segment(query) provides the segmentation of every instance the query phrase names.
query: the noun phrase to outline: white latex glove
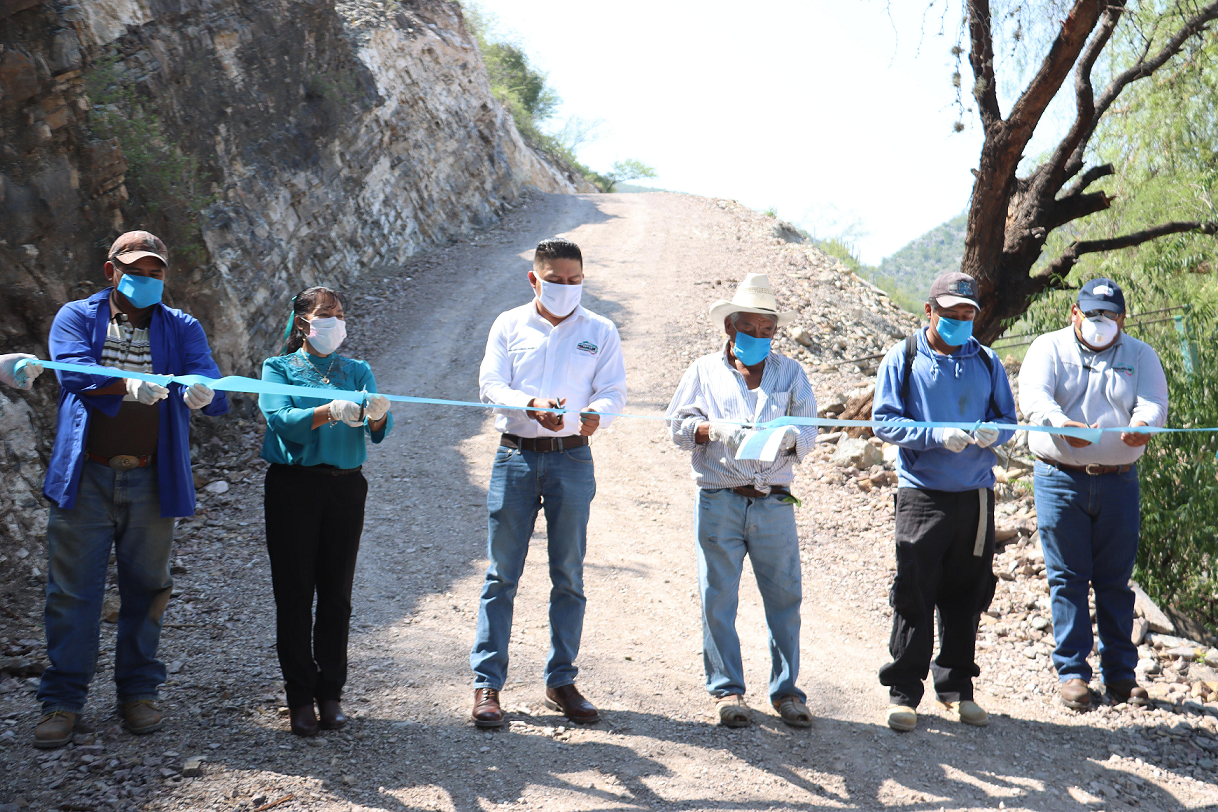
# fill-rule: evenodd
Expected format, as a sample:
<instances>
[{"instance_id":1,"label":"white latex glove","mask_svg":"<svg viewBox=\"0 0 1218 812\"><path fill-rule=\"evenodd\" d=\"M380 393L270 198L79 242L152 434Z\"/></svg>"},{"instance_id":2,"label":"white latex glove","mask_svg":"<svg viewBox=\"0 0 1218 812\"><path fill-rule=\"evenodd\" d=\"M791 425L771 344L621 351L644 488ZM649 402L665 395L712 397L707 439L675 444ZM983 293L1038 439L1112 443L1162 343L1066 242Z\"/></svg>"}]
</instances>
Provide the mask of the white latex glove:
<instances>
[{"instance_id":1,"label":"white latex glove","mask_svg":"<svg viewBox=\"0 0 1218 812\"><path fill-rule=\"evenodd\" d=\"M708 439L724 443L729 449L734 451L738 447L745 437L747 430L737 425L726 423L709 422Z\"/></svg>"},{"instance_id":2,"label":"white latex glove","mask_svg":"<svg viewBox=\"0 0 1218 812\"><path fill-rule=\"evenodd\" d=\"M125 378L126 390L131 397L143 405L151 405L167 397L169 392L167 387L147 381L131 378Z\"/></svg>"},{"instance_id":3,"label":"white latex glove","mask_svg":"<svg viewBox=\"0 0 1218 812\"><path fill-rule=\"evenodd\" d=\"M359 404L350 401L340 400L334 400L329 403L329 412L332 418L353 427L361 427L364 423L364 411Z\"/></svg>"},{"instance_id":4,"label":"white latex glove","mask_svg":"<svg viewBox=\"0 0 1218 812\"><path fill-rule=\"evenodd\" d=\"M965 431L958 428L945 428L942 432L942 444L947 450L958 453L976 441Z\"/></svg>"},{"instance_id":5,"label":"white latex glove","mask_svg":"<svg viewBox=\"0 0 1218 812\"><path fill-rule=\"evenodd\" d=\"M986 448L992 445L998 440L999 432L998 428L984 427L979 427L973 431L972 435L978 448Z\"/></svg>"},{"instance_id":6,"label":"white latex glove","mask_svg":"<svg viewBox=\"0 0 1218 812\"><path fill-rule=\"evenodd\" d=\"M211 403L216 393L208 387L202 384L194 384L189 387L182 390L183 399L188 408L195 410L200 409Z\"/></svg>"},{"instance_id":7,"label":"white latex glove","mask_svg":"<svg viewBox=\"0 0 1218 812\"><path fill-rule=\"evenodd\" d=\"M369 422L373 423L382 419L390 410L390 401L382 395L376 394L369 394L367 402L366 411Z\"/></svg>"},{"instance_id":8,"label":"white latex glove","mask_svg":"<svg viewBox=\"0 0 1218 812\"><path fill-rule=\"evenodd\" d=\"M793 451L795 450L800 433L798 428L794 426L787 426L784 431L779 447L779 451Z\"/></svg>"},{"instance_id":9,"label":"white latex glove","mask_svg":"<svg viewBox=\"0 0 1218 812\"><path fill-rule=\"evenodd\" d=\"M41 364L35 363L28 364L18 374L14 371L16 364L24 359L34 359L35 356L24 353L15 353L11 354L0 355L0 383L19 389L28 390L32 387L33 382L44 370Z\"/></svg>"}]
</instances>

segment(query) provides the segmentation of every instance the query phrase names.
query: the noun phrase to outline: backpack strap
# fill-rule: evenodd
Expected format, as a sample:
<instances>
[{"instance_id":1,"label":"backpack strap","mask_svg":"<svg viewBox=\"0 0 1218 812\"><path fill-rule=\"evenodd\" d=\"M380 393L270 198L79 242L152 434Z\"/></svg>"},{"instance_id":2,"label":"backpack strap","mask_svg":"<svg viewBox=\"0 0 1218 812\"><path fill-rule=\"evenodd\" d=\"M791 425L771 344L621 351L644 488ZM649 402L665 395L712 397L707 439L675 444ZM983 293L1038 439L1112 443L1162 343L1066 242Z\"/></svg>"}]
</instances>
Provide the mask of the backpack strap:
<instances>
[{"instance_id":1,"label":"backpack strap","mask_svg":"<svg viewBox=\"0 0 1218 812\"><path fill-rule=\"evenodd\" d=\"M906 337L905 344L903 371L903 375L901 387L901 398L903 409L908 401L910 392L910 386L913 364L917 351L917 334L916 332Z\"/></svg>"},{"instance_id":2,"label":"backpack strap","mask_svg":"<svg viewBox=\"0 0 1218 812\"><path fill-rule=\"evenodd\" d=\"M913 364L917 351L917 333L915 332L905 339L903 374L901 390L902 405L904 409L909 398ZM984 345L978 353L986 367L990 377L990 409L996 418L1001 415L994 393L994 365Z\"/></svg>"}]
</instances>

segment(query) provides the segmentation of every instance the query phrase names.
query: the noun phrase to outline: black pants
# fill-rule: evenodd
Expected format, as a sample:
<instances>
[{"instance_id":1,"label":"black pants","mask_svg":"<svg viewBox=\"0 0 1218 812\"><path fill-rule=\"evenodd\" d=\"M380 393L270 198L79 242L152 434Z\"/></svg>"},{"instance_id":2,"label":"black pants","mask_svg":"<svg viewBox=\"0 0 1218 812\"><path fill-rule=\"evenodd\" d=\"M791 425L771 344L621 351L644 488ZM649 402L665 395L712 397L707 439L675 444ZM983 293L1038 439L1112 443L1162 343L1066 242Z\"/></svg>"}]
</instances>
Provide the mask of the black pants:
<instances>
[{"instance_id":1,"label":"black pants","mask_svg":"<svg viewBox=\"0 0 1218 812\"><path fill-rule=\"evenodd\" d=\"M890 647L892 662L879 670L880 683L890 688L890 703L916 707L924 694L923 683L931 666L936 608L938 612L939 653L932 666L937 697L945 703L973 699L972 679L980 673L975 661L975 646L979 617L992 601L996 580L992 570L994 554L994 492L986 490L987 510L984 544L981 555L974 555L980 516L980 498L977 490L954 492L900 488L896 498L896 573L889 599L894 610Z\"/></svg>"},{"instance_id":2,"label":"black pants","mask_svg":"<svg viewBox=\"0 0 1218 812\"><path fill-rule=\"evenodd\" d=\"M310 704L316 699L339 699L347 676L347 650L354 573L363 523L368 483L361 473L334 475L326 471L290 465L271 465L265 478L264 503L267 541L277 613L277 651L286 687L287 703L293 709ZM317 600L315 621L313 615L314 595Z\"/></svg>"}]
</instances>

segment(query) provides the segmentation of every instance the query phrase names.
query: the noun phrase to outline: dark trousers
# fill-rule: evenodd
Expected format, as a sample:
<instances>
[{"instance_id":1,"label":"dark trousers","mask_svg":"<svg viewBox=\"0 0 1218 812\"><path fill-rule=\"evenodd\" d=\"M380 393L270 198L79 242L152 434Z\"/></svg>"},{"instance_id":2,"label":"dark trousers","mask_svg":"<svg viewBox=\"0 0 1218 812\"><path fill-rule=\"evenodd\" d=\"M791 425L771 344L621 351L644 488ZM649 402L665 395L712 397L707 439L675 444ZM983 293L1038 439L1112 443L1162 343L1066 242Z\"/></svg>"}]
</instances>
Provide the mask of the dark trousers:
<instances>
[{"instance_id":1,"label":"dark trousers","mask_svg":"<svg viewBox=\"0 0 1218 812\"><path fill-rule=\"evenodd\" d=\"M985 538L980 555L974 555L981 512L978 490L955 492L900 488L896 498L896 573L889 599L894 611L890 647L893 662L880 668L880 683L890 688L890 703L916 708L924 693L923 682L931 669L938 698L945 703L973 699L972 679L980 673L975 661L975 643L980 614L992 601L996 580L992 570L994 551L994 492L986 490ZM935 612L937 608L940 650L932 665Z\"/></svg>"},{"instance_id":2,"label":"dark trousers","mask_svg":"<svg viewBox=\"0 0 1218 812\"><path fill-rule=\"evenodd\" d=\"M294 709L319 700L340 698L347 674L347 650L354 573L363 524L367 482L360 472L338 475L299 466L271 465L265 478L264 503L267 541L277 613L277 649L289 706ZM316 595L316 619L312 610Z\"/></svg>"}]
</instances>

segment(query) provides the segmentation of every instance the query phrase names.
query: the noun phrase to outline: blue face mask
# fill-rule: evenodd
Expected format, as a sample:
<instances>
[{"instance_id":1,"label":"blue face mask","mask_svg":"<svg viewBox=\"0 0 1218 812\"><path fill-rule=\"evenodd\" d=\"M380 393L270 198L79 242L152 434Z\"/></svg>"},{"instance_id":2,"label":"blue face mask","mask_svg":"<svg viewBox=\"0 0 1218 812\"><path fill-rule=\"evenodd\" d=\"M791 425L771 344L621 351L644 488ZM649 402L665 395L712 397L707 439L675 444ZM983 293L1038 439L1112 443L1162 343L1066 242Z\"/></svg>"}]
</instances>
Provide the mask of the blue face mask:
<instances>
[{"instance_id":1,"label":"blue face mask","mask_svg":"<svg viewBox=\"0 0 1218 812\"><path fill-rule=\"evenodd\" d=\"M737 331L734 340L734 354L737 359L746 366L753 366L763 361L770 354L771 338L757 338Z\"/></svg>"},{"instance_id":2,"label":"blue face mask","mask_svg":"<svg viewBox=\"0 0 1218 812\"><path fill-rule=\"evenodd\" d=\"M117 286L117 290L137 309L143 309L161 301L163 293L163 281L155 278L124 273Z\"/></svg>"},{"instance_id":3,"label":"blue face mask","mask_svg":"<svg viewBox=\"0 0 1218 812\"><path fill-rule=\"evenodd\" d=\"M939 337L948 345L957 347L966 344L972 335L973 321L969 320L957 320L939 316L935 330Z\"/></svg>"}]
</instances>

